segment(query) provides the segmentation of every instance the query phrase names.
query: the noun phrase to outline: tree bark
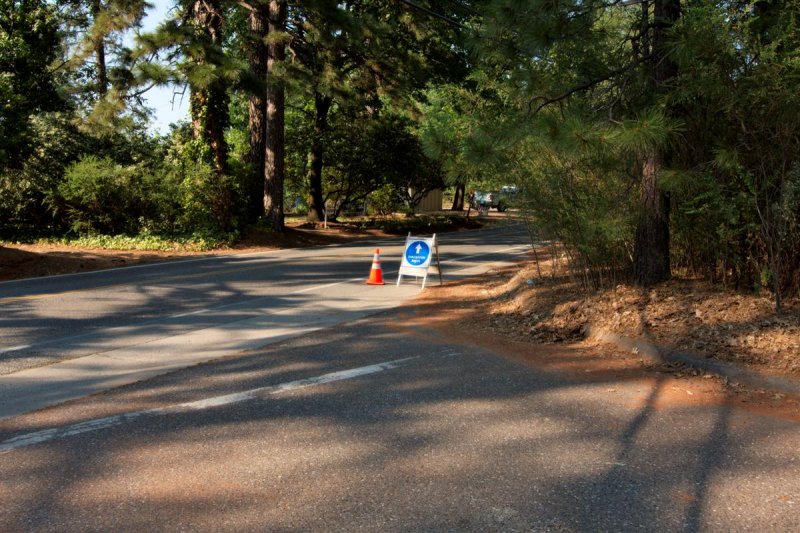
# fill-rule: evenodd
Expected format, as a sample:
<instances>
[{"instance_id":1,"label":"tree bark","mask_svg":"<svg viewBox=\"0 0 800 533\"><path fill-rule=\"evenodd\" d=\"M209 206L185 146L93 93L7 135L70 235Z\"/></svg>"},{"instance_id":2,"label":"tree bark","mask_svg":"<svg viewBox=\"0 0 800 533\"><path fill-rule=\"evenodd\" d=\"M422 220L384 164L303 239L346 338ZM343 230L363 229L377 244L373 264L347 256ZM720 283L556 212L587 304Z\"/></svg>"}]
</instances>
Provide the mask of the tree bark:
<instances>
[{"instance_id":1,"label":"tree bark","mask_svg":"<svg viewBox=\"0 0 800 533\"><path fill-rule=\"evenodd\" d=\"M195 136L205 141L211 150L215 170L220 176L228 173L228 147L224 137L224 132L229 122L228 105L228 97L224 80L216 79L206 87L201 88L193 87L190 99L190 109ZM223 20L219 0L197 0L192 6L192 13L195 23L200 29L209 45L213 47L221 47L222 41Z\"/></svg>"},{"instance_id":2,"label":"tree bark","mask_svg":"<svg viewBox=\"0 0 800 533\"><path fill-rule=\"evenodd\" d=\"M249 68L254 79L255 85L249 97L248 112L249 150L247 158L251 171L247 186L247 216L250 221L256 221L264 212L264 200L265 190L264 186L266 151L267 97L266 93L268 52L265 39L268 34L268 6L262 1L256 1L248 15L249 44L248 51Z\"/></svg>"},{"instance_id":3,"label":"tree bark","mask_svg":"<svg viewBox=\"0 0 800 533\"><path fill-rule=\"evenodd\" d=\"M660 190L658 182L658 173L663 165L659 154L653 152L645 160L642 166L642 177L640 195L640 217L636 228L634 254L634 278L637 283L644 286L648 286L668 279L670 275L670 264L669 243L670 239L669 224L669 215L670 203L668 195Z\"/></svg>"},{"instance_id":4,"label":"tree bark","mask_svg":"<svg viewBox=\"0 0 800 533\"><path fill-rule=\"evenodd\" d=\"M324 141L323 137L327 128L327 119L332 102L331 98L315 92L315 111L314 130L309 157L310 167L308 174L308 183L310 195L309 211L307 217L309 221L321 221L324 216L324 203L322 179L323 167Z\"/></svg>"},{"instance_id":5,"label":"tree bark","mask_svg":"<svg viewBox=\"0 0 800 533\"><path fill-rule=\"evenodd\" d=\"M106 59L105 41L102 32L93 32L94 38L92 44L96 65L96 87L98 95L101 99L105 97L107 93L109 83L108 78ZM92 21L96 23L102 8L100 0L93 0L91 4Z\"/></svg>"},{"instance_id":6,"label":"tree bark","mask_svg":"<svg viewBox=\"0 0 800 533\"><path fill-rule=\"evenodd\" d=\"M264 176L264 210L266 218L273 229L280 232L284 231L283 192L285 168L284 157L285 89L283 81L274 76L275 66L285 60L285 43L281 40L274 40L268 45L267 74L268 84L267 95L265 171ZM268 32L272 34L285 31L287 12L286 0L270 0Z\"/></svg>"},{"instance_id":7,"label":"tree bark","mask_svg":"<svg viewBox=\"0 0 800 533\"><path fill-rule=\"evenodd\" d=\"M461 183L456 184L454 198L452 206L450 211L463 211L464 202L465 196L465 184Z\"/></svg>"},{"instance_id":8,"label":"tree bark","mask_svg":"<svg viewBox=\"0 0 800 533\"><path fill-rule=\"evenodd\" d=\"M194 136L208 147L212 163L218 180L214 187L211 203L211 209L217 226L223 230L230 230L232 218L232 195L224 177L228 172L228 147L223 134L229 123L227 87L224 80L217 78L207 84L198 85L190 80L190 100L189 104ZM223 20L220 0L197 0L191 4L191 20L197 30L199 44L205 49L204 53L197 61L211 65L213 53L209 50L217 49L221 51L223 33Z\"/></svg>"},{"instance_id":9,"label":"tree bark","mask_svg":"<svg viewBox=\"0 0 800 533\"><path fill-rule=\"evenodd\" d=\"M669 196L660 187L659 176L668 155L658 148L646 156L641 168L640 213L635 235L633 275L636 283L643 286L648 286L670 279L670 231L669 224L670 202ZM666 31L676 23L681 14L680 0L655 0L654 5L654 17L651 43L652 49L652 64L651 85L654 96L658 96L677 75L677 66L668 56Z\"/></svg>"}]
</instances>

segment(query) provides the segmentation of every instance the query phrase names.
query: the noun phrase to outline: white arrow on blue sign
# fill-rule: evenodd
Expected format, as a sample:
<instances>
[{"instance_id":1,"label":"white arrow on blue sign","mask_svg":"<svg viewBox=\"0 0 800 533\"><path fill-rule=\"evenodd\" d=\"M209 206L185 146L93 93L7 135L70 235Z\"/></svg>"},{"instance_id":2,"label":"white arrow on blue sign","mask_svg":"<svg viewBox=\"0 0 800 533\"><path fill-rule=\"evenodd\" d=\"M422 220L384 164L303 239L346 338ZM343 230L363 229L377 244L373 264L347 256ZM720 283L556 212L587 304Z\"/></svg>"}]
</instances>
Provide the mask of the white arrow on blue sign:
<instances>
[{"instance_id":1,"label":"white arrow on blue sign","mask_svg":"<svg viewBox=\"0 0 800 533\"><path fill-rule=\"evenodd\" d=\"M430 259L430 247L425 241L414 241L406 247L405 257L408 264L415 267L424 266Z\"/></svg>"},{"instance_id":2,"label":"white arrow on blue sign","mask_svg":"<svg viewBox=\"0 0 800 533\"><path fill-rule=\"evenodd\" d=\"M411 276L423 279L422 284L422 288L424 289L428 276L428 272L434 257L436 257L436 263L435 267L439 275L440 285L442 281L441 269L439 263L439 249L435 234L430 238L413 238L409 232L406 242L398 275L397 285L399 285L403 276Z\"/></svg>"}]
</instances>

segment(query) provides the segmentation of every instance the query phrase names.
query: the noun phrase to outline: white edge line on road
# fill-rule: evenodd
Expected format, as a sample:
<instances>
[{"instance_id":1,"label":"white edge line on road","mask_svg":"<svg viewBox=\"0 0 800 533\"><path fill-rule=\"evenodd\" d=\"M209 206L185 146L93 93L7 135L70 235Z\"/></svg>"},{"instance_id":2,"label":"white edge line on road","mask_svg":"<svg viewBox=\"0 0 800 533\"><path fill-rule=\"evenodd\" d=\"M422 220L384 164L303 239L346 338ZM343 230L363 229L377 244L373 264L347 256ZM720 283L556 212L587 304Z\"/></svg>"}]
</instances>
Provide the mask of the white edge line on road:
<instances>
[{"instance_id":1,"label":"white edge line on road","mask_svg":"<svg viewBox=\"0 0 800 533\"><path fill-rule=\"evenodd\" d=\"M267 394L271 395L307 387L355 378L400 367L404 363L420 357L415 356L321 375L270 386L257 388L237 393L206 398L201 400L173 405L166 407L126 413L87 421L59 428L52 428L22 435L0 442L0 455L16 449L118 426L141 418L161 416L236 404L255 399L260 395Z\"/></svg>"},{"instance_id":2,"label":"white edge line on road","mask_svg":"<svg viewBox=\"0 0 800 533\"><path fill-rule=\"evenodd\" d=\"M33 345L27 344L29 345L20 345L2 349L0 350L0 354L17 351L24 350L32 347Z\"/></svg>"}]
</instances>

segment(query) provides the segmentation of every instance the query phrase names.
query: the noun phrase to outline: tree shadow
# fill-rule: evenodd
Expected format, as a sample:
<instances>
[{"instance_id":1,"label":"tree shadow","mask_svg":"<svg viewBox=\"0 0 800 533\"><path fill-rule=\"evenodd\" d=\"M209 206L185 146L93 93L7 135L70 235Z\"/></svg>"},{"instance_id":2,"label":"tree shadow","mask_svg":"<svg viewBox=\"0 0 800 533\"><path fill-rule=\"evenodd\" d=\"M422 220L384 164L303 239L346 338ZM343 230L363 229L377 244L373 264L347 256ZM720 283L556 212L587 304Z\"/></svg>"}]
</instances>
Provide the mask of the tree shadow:
<instances>
[{"instance_id":1,"label":"tree shadow","mask_svg":"<svg viewBox=\"0 0 800 533\"><path fill-rule=\"evenodd\" d=\"M430 337L414 339L390 326L392 315L285 342L248 355L201 366L108 393L92 402L75 402L67 411L77 420L92 416L92 409L154 407L269 385L411 355L420 356L413 363L358 379L288 392L216 409L158 417L19 450L0 456L1 529L78 530L90 522L95 529L336 530L562 530L703 530L710 526L751 529L762 513L740 522L740 516L713 509L730 494L732 483L741 478L765 475L776 488L751 495L758 502L797 486L797 472L791 468L792 444L800 442L798 426L746 417L724 405L666 408L658 402L665 391L663 378L647 383L610 374L585 380L521 366L451 339ZM773 524L792 525L792 516L775 499L762 508L774 516ZM32 416L27 427L5 432L2 438L45 427ZM617 400L602 392L610 385L620 390Z\"/></svg>"}]
</instances>

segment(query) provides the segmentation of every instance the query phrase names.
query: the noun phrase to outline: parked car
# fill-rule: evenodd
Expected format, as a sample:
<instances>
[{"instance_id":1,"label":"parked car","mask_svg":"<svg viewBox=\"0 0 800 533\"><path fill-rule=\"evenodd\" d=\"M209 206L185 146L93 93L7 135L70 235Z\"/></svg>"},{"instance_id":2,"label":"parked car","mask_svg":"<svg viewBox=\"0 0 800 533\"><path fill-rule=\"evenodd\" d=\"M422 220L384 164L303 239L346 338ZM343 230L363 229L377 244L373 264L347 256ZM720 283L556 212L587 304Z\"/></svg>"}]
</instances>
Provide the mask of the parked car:
<instances>
[{"instance_id":1,"label":"parked car","mask_svg":"<svg viewBox=\"0 0 800 533\"><path fill-rule=\"evenodd\" d=\"M503 213L508 207L507 201L503 197L503 195L495 191L491 192L475 191L473 192L470 202L472 207L477 210L483 208L485 209L494 208Z\"/></svg>"}]
</instances>

